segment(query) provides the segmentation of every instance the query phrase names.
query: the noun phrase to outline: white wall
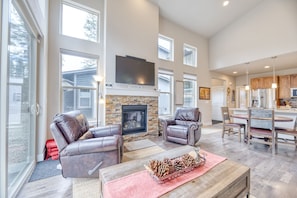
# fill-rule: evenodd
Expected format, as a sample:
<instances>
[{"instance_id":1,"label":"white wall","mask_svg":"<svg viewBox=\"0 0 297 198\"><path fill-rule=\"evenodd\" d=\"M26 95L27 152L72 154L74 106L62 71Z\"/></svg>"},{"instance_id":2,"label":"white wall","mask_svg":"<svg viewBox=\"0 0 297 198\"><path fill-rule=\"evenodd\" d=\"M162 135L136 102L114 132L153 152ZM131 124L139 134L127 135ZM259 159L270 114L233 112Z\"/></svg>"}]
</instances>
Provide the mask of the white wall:
<instances>
[{"instance_id":1,"label":"white wall","mask_svg":"<svg viewBox=\"0 0 297 198\"><path fill-rule=\"evenodd\" d=\"M115 56L118 55L125 56L127 55L145 59L150 62L157 63L157 48L158 36L159 14L158 7L145 0L114 0L110 1L106 0L106 28L106 44L105 48L106 54L106 59L105 63L106 71L106 83L112 84L112 88L117 88L122 86L115 83ZM148 87L141 87L140 90ZM129 92L129 88L125 91ZM138 89L134 87L131 89Z\"/></svg>"},{"instance_id":2,"label":"white wall","mask_svg":"<svg viewBox=\"0 0 297 198\"><path fill-rule=\"evenodd\" d=\"M262 3L242 17L211 38L209 43L210 53L210 69L216 69L224 67L243 63L287 53L297 51L297 0L266 0Z\"/></svg>"},{"instance_id":3,"label":"white wall","mask_svg":"<svg viewBox=\"0 0 297 198\"><path fill-rule=\"evenodd\" d=\"M119 93L123 94L123 92L128 95L138 90L138 94L145 94L144 92L154 94L151 90L158 87L146 87L126 86L115 83L115 55L129 55L146 59L151 62L155 62L156 68L156 79L158 68L174 71L174 80L183 80L183 73L196 74L198 86L207 87L211 87L210 73L208 69L208 40L173 23L159 16L159 8L145 0L128 0L124 1L118 0L106 1L106 59L105 63L106 69L106 83L113 86L106 88L106 94L114 94ZM157 52L158 33L174 39L174 55L175 59L174 62L159 60ZM183 44L185 43L197 47L198 51L198 67L195 68L183 65ZM198 100L197 105L200 109L202 113L203 122L207 124L211 124L211 102L206 100Z\"/></svg>"},{"instance_id":4,"label":"white wall","mask_svg":"<svg viewBox=\"0 0 297 198\"><path fill-rule=\"evenodd\" d=\"M177 25L166 19L160 17L160 28L159 32L163 35L174 39L174 62L162 60L158 61L159 68L165 69L173 71L174 75L174 80L183 80L183 73L197 75L197 94L200 87L211 87L211 79L210 72L208 68L208 40L205 38L197 34L187 30L182 27ZM183 44L185 43L197 47L198 55L198 64L197 68L189 66L183 65ZM201 100L197 99L197 105L202 113L202 121L206 126L211 124L211 100ZM199 99L199 94L197 96Z\"/></svg>"}]
</instances>

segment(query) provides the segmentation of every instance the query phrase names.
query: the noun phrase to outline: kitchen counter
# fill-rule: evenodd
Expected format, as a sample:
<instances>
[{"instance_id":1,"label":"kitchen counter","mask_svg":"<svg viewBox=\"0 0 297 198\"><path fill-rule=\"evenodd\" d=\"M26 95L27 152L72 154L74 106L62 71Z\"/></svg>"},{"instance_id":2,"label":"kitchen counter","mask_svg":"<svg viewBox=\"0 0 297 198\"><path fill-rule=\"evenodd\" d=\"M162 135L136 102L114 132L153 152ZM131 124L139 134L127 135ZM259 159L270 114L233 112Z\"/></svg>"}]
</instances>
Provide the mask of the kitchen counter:
<instances>
[{"instance_id":1,"label":"kitchen counter","mask_svg":"<svg viewBox=\"0 0 297 198\"><path fill-rule=\"evenodd\" d=\"M276 108L278 109L274 109L276 113L292 113L297 115L297 108L286 109L284 108ZM245 108L229 108L229 109L231 113L234 112L242 112L242 113L247 111L249 109Z\"/></svg>"},{"instance_id":2,"label":"kitchen counter","mask_svg":"<svg viewBox=\"0 0 297 198\"><path fill-rule=\"evenodd\" d=\"M291 109L277 108L279 109L275 109L275 115L278 116L284 117L288 117L293 119L293 121L287 122L275 122L275 127L281 127L290 128L294 128L296 125L297 109ZM229 108L231 114L246 114L248 109L244 108ZM242 119L238 119L234 118L234 122L243 123L247 124L246 123L246 121Z\"/></svg>"}]
</instances>

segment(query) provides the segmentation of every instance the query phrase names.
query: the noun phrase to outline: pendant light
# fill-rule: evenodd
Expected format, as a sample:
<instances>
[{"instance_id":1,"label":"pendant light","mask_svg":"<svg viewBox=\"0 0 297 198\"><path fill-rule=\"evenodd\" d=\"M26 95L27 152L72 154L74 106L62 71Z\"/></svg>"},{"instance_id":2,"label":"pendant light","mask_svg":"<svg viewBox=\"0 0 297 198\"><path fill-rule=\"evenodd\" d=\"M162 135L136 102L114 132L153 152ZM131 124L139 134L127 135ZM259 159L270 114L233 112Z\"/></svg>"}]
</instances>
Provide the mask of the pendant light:
<instances>
[{"instance_id":1,"label":"pendant light","mask_svg":"<svg viewBox=\"0 0 297 198\"><path fill-rule=\"evenodd\" d=\"M277 88L276 78L275 73L275 61L277 57L278 56L274 56L273 58L272 56L273 66L273 79L272 88L275 89Z\"/></svg>"},{"instance_id":2,"label":"pendant light","mask_svg":"<svg viewBox=\"0 0 297 198\"><path fill-rule=\"evenodd\" d=\"M246 75L246 81L245 90L247 90L247 91L250 89L249 85L248 72L248 66L249 62L247 63L245 64L247 64Z\"/></svg>"}]
</instances>

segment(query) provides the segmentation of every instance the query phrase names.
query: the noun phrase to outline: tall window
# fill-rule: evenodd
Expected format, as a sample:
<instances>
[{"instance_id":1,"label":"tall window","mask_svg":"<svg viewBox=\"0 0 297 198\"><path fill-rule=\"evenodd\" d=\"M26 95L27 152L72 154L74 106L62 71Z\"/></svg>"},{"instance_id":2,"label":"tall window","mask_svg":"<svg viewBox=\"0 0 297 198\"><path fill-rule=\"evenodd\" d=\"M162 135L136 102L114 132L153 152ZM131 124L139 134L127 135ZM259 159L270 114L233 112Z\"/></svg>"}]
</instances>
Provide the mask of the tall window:
<instances>
[{"instance_id":1,"label":"tall window","mask_svg":"<svg viewBox=\"0 0 297 198\"><path fill-rule=\"evenodd\" d=\"M158 76L158 88L160 92L159 101L159 115L171 115L172 113L172 106L173 88L173 74L172 72L164 71L159 71Z\"/></svg>"},{"instance_id":2,"label":"tall window","mask_svg":"<svg viewBox=\"0 0 297 198\"><path fill-rule=\"evenodd\" d=\"M168 37L162 36L164 35L159 35L158 42L158 58L166 60L173 61L174 59L174 43L173 39L172 39Z\"/></svg>"},{"instance_id":3,"label":"tall window","mask_svg":"<svg viewBox=\"0 0 297 198\"><path fill-rule=\"evenodd\" d=\"M64 53L61 54L62 66L62 75L61 73L62 81L63 98L62 107L62 111L65 112L73 110L79 110L86 115L88 119L93 120L96 118L96 88L94 84L93 76L96 75L97 71L98 60L96 57L92 58Z\"/></svg>"},{"instance_id":4,"label":"tall window","mask_svg":"<svg viewBox=\"0 0 297 198\"><path fill-rule=\"evenodd\" d=\"M192 75L186 74L184 74L184 106L187 107L196 107L197 105L197 77Z\"/></svg>"},{"instance_id":5,"label":"tall window","mask_svg":"<svg viewBox=\"0 0 297 198\"><path fill-rule=\"evenodd\" d=\"M184 44L184 52L183 63L186 65L190 66L197 67L197 48L186 44Z\"/></svg>"},{"instance_id":6,"label":"tall window","mask_svg":"<svg viewBox=\"0 0 297 198\"><path fill-rule=\"evenodd\" d=\"M63 1L62 10L62 26L61 24L62 29L61 31L63 35L86 40L94 42L98 42L99 26L99 12L85 7L81 5L76 4L72 2Z\"/></svg>"}]
</instances>

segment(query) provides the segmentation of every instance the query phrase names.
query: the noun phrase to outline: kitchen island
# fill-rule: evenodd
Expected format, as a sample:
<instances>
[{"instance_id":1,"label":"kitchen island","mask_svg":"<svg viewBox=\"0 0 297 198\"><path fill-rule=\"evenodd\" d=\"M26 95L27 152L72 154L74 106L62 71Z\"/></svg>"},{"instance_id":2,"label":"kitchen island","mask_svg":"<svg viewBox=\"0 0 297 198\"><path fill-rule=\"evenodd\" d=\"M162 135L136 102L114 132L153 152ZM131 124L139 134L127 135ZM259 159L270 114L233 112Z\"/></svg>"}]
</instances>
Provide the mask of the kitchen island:
<instances>
[{"instance_id":1,"label":"kitchen island","mask_svg":"<svg viewBox=\"0 0 297 198\"><path fill-rule=\"evenodd\" d=\"M275 116L283 117L287 117L292 119L294 121L284 122L275 122L275 127L290 128L294 128L296 125L296 119L295 119L297 115L297 109L287 109L279 108L274 110L275 112ZM249 109L243 108L229 108L230 112L230 114L247 114L247 110ZM246 120L242 119L234 118L234 122L241 123L245 123L246 125Z\"/></svg>"}]
</instances>

